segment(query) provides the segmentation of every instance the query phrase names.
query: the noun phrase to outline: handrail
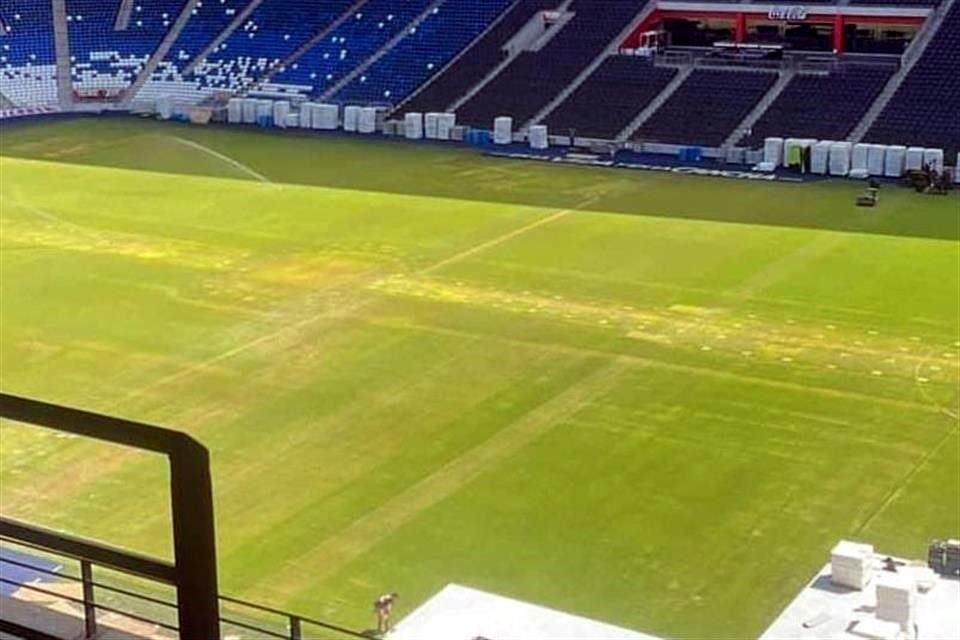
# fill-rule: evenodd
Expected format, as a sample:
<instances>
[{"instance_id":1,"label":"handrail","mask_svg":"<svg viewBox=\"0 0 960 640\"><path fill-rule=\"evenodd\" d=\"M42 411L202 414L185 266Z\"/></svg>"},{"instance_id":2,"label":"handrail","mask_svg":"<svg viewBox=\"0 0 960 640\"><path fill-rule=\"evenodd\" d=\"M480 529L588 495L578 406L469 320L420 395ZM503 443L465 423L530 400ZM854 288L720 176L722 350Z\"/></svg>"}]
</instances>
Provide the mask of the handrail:
<instances>
[{"instance_id":1,"label":"handrail","mask_svg":"<svg viewBox=\"0 0 960 640\"><path fill-rule=\"evenodd\" d=\"M237 598L221 595L219 600L239 605L255 610L289 618L295 618L305 623L336 632L358 638L368 638L368 636L353 630L330 623L325 622L265 606L252 603Z\"/></svg>"},{"instance_id":2,"label":"handrail","mask_svg":"<svg viewBox=\"0 0 960 640\"><path fill-rule=\"evenodd\" d=\"M271 607L254 603L233 596L219 595L219 601L240 607L277 616L286 620L289 632L285 634L258 625L252 622L246 622L221 614L220 622L283 640L301 640L302 636L301 628L303 624L309 625L350 637L363 639L369 637L357 631L331 623L292 613ZM101 589L149 603L176 609L176 603L99 582L70 574L60 572L10 558L0 558L0 563L16 566L42 574ZM0 582L59 598L72 603L114 613L139 621L176 631L176 627L144 616L48 590L34 585L18 582L5 578L0 578ZM0 536L0 540L40 550L50 550L36 545L13 539L7 536ZM69 557L89 564L89 559Z\"/></svg>"},{"instance_id":3,"label":"handrail","mask_svg":"<svg viewBox=\"0 0 960 640\"><path fill-rule=\"evenodd\" d=\"M100 565L143 577L156 579L171 585L175 583L175 568L173 564L101 543L92 543L71 535L53 531L37 525L24 523L0 516L0 537L30 543L29 545L77 559L84 559Z\"/></svg>"},{"instance_id":4,"label":"handrail","mask_svg":"<svg viewBox=\"0 0 960 640\"><path fill-rule=\"evenodd\" d=\"M7 519L0 519L0 533L44 546L50 550L86 560L80 567L89 572L91 561L174 586L177 592L177 620L183 634L192 638L219 638L219 611L212 487L210 472L209 451L187 433L0 392L0 417L29 425L48 428L164 455L168 461L173 551L172 563ZM88 636L96 633L95 609L90 605L93 588L86 583L93 577L84 573L87 629Z\"/></svg>"},{"instance_id":5,"label":"handrail","mask_svg":"<svg viewBox=\"0 0 960 640\"><path fill-rule=\"evenodd\" d=\"M105 605L90 603L85 600L39 587L35 585L20 583L6 578L0 577L0 582L46 595L65 601L80 605L86 607L91 607L145 623L155 625L173 631L179 631L177 626L151 619Z\"/></svg>"},{"instance_id":6,"label":"handrail","mask_svg":"<svg viewBox=\"0 0 960 640\"><path fill-rule=\"evenodd\" d=\"M66 579L73 582L88 584L94 587L154 604L172 608L177 608L175 603L110 585L95 581L85 581L83 578L58 572L7 558L0 558L0 564L9 564L47 575Z\"/></svg>"}]
</instances>

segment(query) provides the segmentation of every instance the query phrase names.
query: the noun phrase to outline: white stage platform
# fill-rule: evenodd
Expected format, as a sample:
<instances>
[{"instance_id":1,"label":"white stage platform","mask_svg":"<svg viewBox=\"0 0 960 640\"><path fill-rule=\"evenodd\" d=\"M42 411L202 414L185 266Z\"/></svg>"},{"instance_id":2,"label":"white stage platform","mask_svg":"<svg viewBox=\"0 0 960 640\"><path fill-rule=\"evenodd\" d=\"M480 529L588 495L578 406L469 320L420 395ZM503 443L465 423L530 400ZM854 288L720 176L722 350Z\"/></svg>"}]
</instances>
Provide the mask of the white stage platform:
<instances>
[{"instance_id":1,"label":"white stage platform","mask_svg":"<svg viewBox=\"0 0 960 640\"><path fill-rule=\"evenodd\" d=\"M458 585L450 584L400 622L389 636L389 640L652 640L659 640L652 636Z\"/></svg>"},{"instance_id":2,"label":"white stage platform","mask_svg":"<svg viewBox=\"0 0 960 640\"><path fill-rule=\"evenodd\" d=\"M759 640L882 640L900 638L898 625L878 620L876 616L876 583L883 579L883 555L875 554L873 558L873 578L863 591L838 586L831 583L831 565L827 564L763 634ZM918 594L916 623L917 629L916 640L947 640L960 639L960 579L937 576L929 592ZM908 576L916 569L908 566L898 568L898 572Z\"/></svg>"}]
</instances>

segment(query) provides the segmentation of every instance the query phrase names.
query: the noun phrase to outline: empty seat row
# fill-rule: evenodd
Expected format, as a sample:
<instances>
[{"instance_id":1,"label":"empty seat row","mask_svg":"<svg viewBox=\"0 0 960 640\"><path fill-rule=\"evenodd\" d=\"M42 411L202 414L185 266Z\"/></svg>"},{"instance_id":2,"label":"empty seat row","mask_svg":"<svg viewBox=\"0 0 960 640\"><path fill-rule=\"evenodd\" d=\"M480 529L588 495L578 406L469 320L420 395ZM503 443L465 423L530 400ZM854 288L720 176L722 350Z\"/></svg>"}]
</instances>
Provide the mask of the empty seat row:
<instances>
[{"instance_id":1,"label":"empty seat row","mask_svg":"<svg viewBox=\"0 0 960 640\"><path fill-rule=\"evenodd\" d=\"M629 125L637 116L667 85L678 74L675 68L654 66L647 58L615 55L607 59L589 78L545 119L549 130L558 135L567 135L570 131L578 137L613 139Z\"/></svg>"},{"instance_id":2,"label":"empty seat row","mask_svg":"<svg viewBox=\"0 0 960 640\"><path fill-rule=\"evenodd\" d=\"M379 50L404 29L431 4L434 0L411 0L399 3L394 0L369 0L346 19L335 29L290 65L274 76L272 81L296 87L304 94L309 96L322 93L336 84L358 65L362 63Z\"/></svg>"},{"instance_id":3,"label":"empty seat row","mask_svg":"<svg viewBox=\"0 0 960 640\"><path fill-rule=\"evenodd\" d=\"M56 56L54 36L52 25L52 6L50 0L4 0L0 5L0 86L0 92L16 106L36 106L58 103L56 76Z\"/></svg>"},{"instance_id":4,"label":"empty seat row","mask_svg":"<svg viewBox=\"0 0 960 640\"><path fill-rule=\"evenodd\" d=\"M211 53L193 68L192 77L204 88L225 90L234 92L244 90L263 78L266 74L277 69L306 42L341 15L353 4L354 0L265 0L254 9L243 23Z\"/></svg>"},{"instance_id":5,"label":"empty seat row","mask_svg":"<svg viewBox=\"0 0 960 640\"><path fill-rule=\"evenodd\" d=\"M424 82L439 71L455 56L480 35L509 4L511 0L444 0L436 3L422 22L409 29L406 36L360 75L339 90L334 97L342 101L398 103Z\"/></svg>"},{"instance_id":6,"label":"empty seat row","mask_svg":"<svg viewBox=\"0 0 960 640\"><path fill-rule=\"evenodd\" d=\"M457 110L459 121L470 125L488 127L495 117L509 114L519 126L530 120L571 83L630 23L633 17L642 12L646 4L645 0L575 0L567 7L573 16L541 50L522 53L495 78Z\"/></svg>"},{"instance_id":7,"label":"empty seat row","mask_svg":"<svg viewBox=\"0 0 960 640\"><path fill-rule=\"evenodd\" d=\"M74 90L82 92L95 92L101 90L122 90L134 81L161 42L173 26L186 6L186 0L142 0L134 3L127 28L120 30L116 29L117 15L121 5L120 1L88 0L66 0L66 6L71 58L71 74Z\"/></svg>"},{"instance_id":8,"label":"empty seat row","mask_svg":"<svg viewBox=\"0 0 960 640\"><path fill-rule=\"evenodd\" d=\"M648 120L635 132L634 140L678 144L687 144L714 147L720 146L775 83L778 74L765 72L696 69Z\"/></svg>"},{"instance_id":9,"label":"empty seat row","mask_svg":"<svg viewBox=\"0 0 960 640\"><path fill-rule=\"evenodd\" d=\"M800 138L812 138L822 140L844 140L859 122L885 86L895 69L891 67L852 65L842 70L822 75L798 75L793 78L754 126L751 133L741 142L745 146L759 146L766 137L787 135Z\"/></svg>"},{"instance_id":10,"label":"empty seat row","mask_svg":"<svg viewBox=\"0 0 960 640\"><path fill-rule=\"evenodd\" d=\"M954 3L944 18L940 27L889 103L866 135L866 139L873 142L943 148L948 157L955 157L960 150L960 82L956 82L960 57L960 3Z\"/></svg>"},{"instance_id":11,"label":"empty seat row","mask_svg":"<svg viewBox=\"0 0 960 640\"><path fill-rule=\"evenodd\" d=\"M404 105L404 112L416 112L445 111L477 84L508 56L504 47L538 12L557 8L563 0L519 0L499 17L493 27L467 49L454 63L425 86Z\"/></svg>"},{"instance_id":12,"label":"empty seat row","mask_svg":"<svg viewBox=\"0 0 960 640\"><path fill-rule=\"evenodd\" d=\"M188 66L198 58L230 24L243 14L253 0L201 0L193 8L189 19L180 32L164 58L158 65L140 91L138 98L146 99L155 98L161 95L172 95L182 100L199 101L203 96L200 80L196 78L186 79L184 73Z\"/></svg>"}]
</instances>

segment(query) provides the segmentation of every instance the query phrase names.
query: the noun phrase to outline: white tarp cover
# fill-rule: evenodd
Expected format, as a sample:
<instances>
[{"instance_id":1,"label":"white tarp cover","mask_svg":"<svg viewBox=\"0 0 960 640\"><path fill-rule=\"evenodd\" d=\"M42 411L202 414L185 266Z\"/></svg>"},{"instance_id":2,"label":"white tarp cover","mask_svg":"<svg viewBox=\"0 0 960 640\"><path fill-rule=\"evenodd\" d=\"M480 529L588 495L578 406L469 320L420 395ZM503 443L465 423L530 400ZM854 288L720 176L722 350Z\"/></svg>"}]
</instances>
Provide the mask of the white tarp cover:
<instances>
[{"instance_id":1,"label":"white tarp cover","mask_svg":"<svg viewBox=\"0 0 960 640\"><path fill-rule=\"evenodd\" d=\"M354 105L344 106L343 123L343 127L344 131L355 132L358 130L359 118L361 107Z\"/></svg>"},{"instance_id":2,"label":"white tarp cover","mask_svg":"<svg viewBox=\"0 0 960 640\"><path fill-rule=\"evenodd\" d=\"M290 102L282 100L273 103L273 116L274 126L282 128L286 128L288 123L287 118L290 112Z\"/></svg>"},{"instance_id":3,"label":"white tarp cover","mask_svg":"<svg viewBox=\"0 0 960 640\"><path fill-rule=\"evenodd\" d=\"M262 99L257 101L257 105L256 114L257 118L264 117L273 117L273 101L268 99Z\"/></svg>"},{"instance_id":4,"label":"white tarp cover","mask_svg":"<svg viewBox=\"0 0 960 640\"><path fill-rule=\"evenodd\" d=\"M915 170L919 170L922 168L925 149L921 147L909 147L906 152L905 161L905 169L908 171Z\"/></svg>"},{"instance_id":5,"label":"white tarp cover","mask_svg":"<svg viewBox=\"0 0 960 640\"><path fill-rule=\"evenodd\" d=\"M428 139L438 139L438 134L440 113L433 112L425 113L424 120L424 136Z\"/></svg>"},{"instance_id":6,"label":"white tarp cover","mask_svg":"<svg viewBox=\"0 0 960 640\"><path fill-rule=\"evenodd\" d=\"M339 125L340 110L338 105L334 104L325 104L317 104L314 110L314 127L318 129L327 130L336 130Z\"/></svg>"},{"instance_id":7,"label":"white tarp cover","mask_svg":"<svg viewBox=\"0 0 960 640\"><path fill-rule=\"evenodd\" d=\"M407 139L422 139L424 126L423 114L418 112L411 112L406 114L405 113L404 126L404 134Z\"/></svg>"},{"instance_id":8,"label":"white tarp cover","mask_svg":"<svg viewBox=\"0 0 960 640\"><path fill-rule=\"evenodd\" d=\"M454 584L449 584L400 622L390 635L391 640L475 640L479 638L500 640L658 640L652 636L566 613Z\"/></svg>"},{"instance_id":9,"label":"white tarp cover","mask_svg":"<svg viewBox=\"0 0 960 640\"><path fill-rule=\"evenodd\" d=\"M313 125L313 120L315 116L315 103L305 102L300 105L298 126L301 128L311 128Z\"/></svg>"},{"instance_id":10,"label":"white tarp cover","mask_svg":"<svg viewBox=\"0 0 960 640\"><path fill-rule=\"evenodd\" d=\"M358 124L357 129L359 133L368 134L373 134L376 130L377 109L373 107L362 107L359 113Z\"/></svg>"},{"instance_id":11,"label":"white tarp cover","mask_svg":"<svg viewBox=\"0 0 960 640\"><path fill-rule=\"evenodd\" d=\"M156 103L156 111L160 119L166 120L171 118L173 111L173 104L172 97L168 95L164 95L157 98Z\"/></svg>"},{"instance_id":12,"label":"white tarp cover","mask_svg":"<svg viewBox=\"0 0 960 640\"><path fill-rule=\"evenodd\" d=\"M441 140L450 140L452 137L452 132L456 125L456 115L453 113L441 113L438 122L437 138Z\"/></svg>"},{"instance_id":13,"label":"white tarp cover","mask_svg":"<svg viewBox=\"0 0 960 640\"><path fill-rule=\"evenodd\" d=\"M240 98L231 98L227 104L228 123L235 124L240 124L243 120L243 100Z\"/></svg>"},{"instance_id":14,"label":"white tarp cover","mask_svg":"<svg viewBox=\"0 0 960 640\"><path fill-rule=\"evenodd\" d=\"M813 145L811 153L811 172L815 174L824 175L828 172L830 150L833 143L832 141L821 141Z\"/></svg>"},{"instance_id":15,"label":"white tarp cover","mask_svg":"<svg viewBox=\"0 0 960 640\"><path fill-rule=\"evenodd\" d=\"M318 104L311 104L309 111L309 117L310 119L309 124L310 128L317 130L324 129L322 106Z\"/></svg>"},{"instance_id":16,"label":"white tarp cover","mask_svg":"<svg viewBox=\"0 0 960 640\"><path fill-rule=\"evenodd\" d=\"M494 121L494 131L493 140L495 144L502 145L510 144L512 142L513 124L513 118L506 116L496 117Z\"/></svg>"},{"instance_id":17,"label":"white tarp cover","mask_svg":"<svg viewBox=\"0 0 960 640\"><path fill-rule=\"evenodd\" d=\"M288 128L296 128L299 126L299 122L300 114L291 112L287 114L285 126Z\"/></svg>"},{"instance_id":18,"label":"white tarp cover","mask_svg":"<svg viewBox=\"0 0 960 640\"><path fill-rule=\"evenodd\" d=\"M901 177L904 173L905 165L906 147L899 145L892 145L887 147L885 159L885 164L884 175L887 177Z\"/></svg>"},{"instance_id":19,"label":"white tarp cover","mask_svg":"<svg viewBox=\"0 0 960 640\"><path fill-rule=\"evenodd\" d=\"M866 177L868 174L868 160L869 150L871 145L863 143L859 143L853 146L851 162L851 168L850 173L856 177Z\"/></svg>"},{"instance_id":20,"label":"white tarp cover","mask_svg":"<svg viewBox=\"0 0 960 640\"><path fill-rule=\"evenodd\" d=\"M256 123L257 112L259 101L254 98L243 98L243 122L246 124L252 124Z\"/></svg>"},{"instance_id":21,"label":"white tarp cover","mask_svg":"<svg viewBox=\"0 0 960 640\"><path fill-rule=\"evenodd\" d=\"M780 166L783 155L784 142L783 138L777 137L770 137L765 139L764 146L764 151L763 162L771 164L775 166Z\"/></svg>"},{"instance_id":22,"label":"white tarp cover","mask_svg":"<svg viewBox=\"0 0 960 640\"><path fill-rule=\"evenodd\" d=\"M867 168L869 176L880 176L884 175L886 147L886 145L872 144L868 146Z\"/></svg>"},{"instance_id":23,"label":"white tarp cover","mask_svg":"<svg viewBox=\"0 0 960 640\"><path fill-rule=\"evenodd\" d=\"M849 174L851 165L851 155L852 147L851 143L845 142L838 142L831 145L829 163L829 174L835 176L846 176Z\"/></svg>"},{"instance_id":24,"label":"white tarp cover","mask_svg":"<svg viewBox=\"0 0 960 640\"><path fill-rule=\"evenodd\" d=\"M549 148L548 129L546 125L532 125L529 130L529 143L531 148L536 149L545 149Z\"/></svg>"},{"instance_id":25,"label":"white tarp cover","mask_svg":"<svg viewBox=\"0 0 960 640\"><path fill-rule=\"evenodd\" d=\"M942 149L935 149L929 148L924 151L923 161L927 166L938 171L942 171L944 164L944 153Z\"/></svg>"}]
</instances>

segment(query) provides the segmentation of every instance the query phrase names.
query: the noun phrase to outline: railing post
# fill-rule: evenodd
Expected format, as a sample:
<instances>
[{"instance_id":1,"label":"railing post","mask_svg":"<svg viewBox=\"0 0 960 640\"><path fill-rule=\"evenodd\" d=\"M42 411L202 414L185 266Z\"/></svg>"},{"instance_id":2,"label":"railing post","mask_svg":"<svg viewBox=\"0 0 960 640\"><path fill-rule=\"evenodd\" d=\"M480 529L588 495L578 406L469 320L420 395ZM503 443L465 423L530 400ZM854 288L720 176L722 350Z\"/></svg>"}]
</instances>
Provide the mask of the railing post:
<instances>
[{"instance_id":1,"label":"railing post","mask_svg":"<svg viewBox=\"0 0 960 640\"><path fill-rule=\"evenodd\" d=\"M302 633L301 622L300 618L294 615L290 615L289 620L290 640L302 640Z\"/></svg>"},{"instance_id":2,"label":"railing post","mask_svg":"<svg viewBox=\"0 0 960 640\"><path fill-rule=\"evenodd\" d=\"M91 563L83 558L80 562L82 585L84 617L85 639L92 639L96 637L97 633L96 611L92 567Z\"/></svg>"}]
</instances>

